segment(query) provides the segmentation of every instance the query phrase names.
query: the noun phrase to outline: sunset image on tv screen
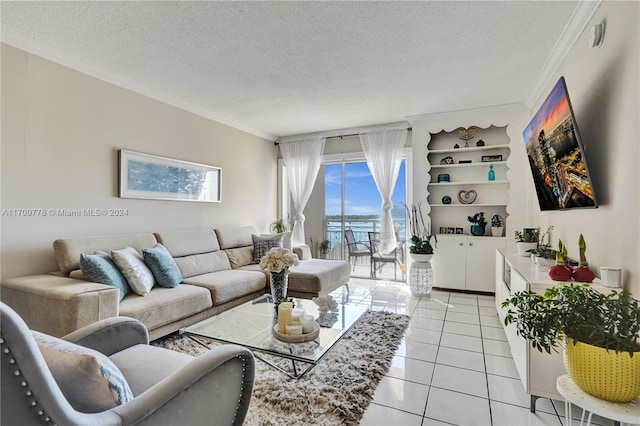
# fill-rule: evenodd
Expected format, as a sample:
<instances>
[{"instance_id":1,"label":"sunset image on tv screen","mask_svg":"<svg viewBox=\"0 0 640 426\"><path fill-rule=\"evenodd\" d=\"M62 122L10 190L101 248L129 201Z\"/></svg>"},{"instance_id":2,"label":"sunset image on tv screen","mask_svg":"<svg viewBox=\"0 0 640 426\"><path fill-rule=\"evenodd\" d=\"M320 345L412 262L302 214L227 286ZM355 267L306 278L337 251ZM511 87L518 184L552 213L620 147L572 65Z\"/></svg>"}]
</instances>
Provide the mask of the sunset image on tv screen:
<instances>
[{"instance_id":1,"label":"sunset image on tv screen","mask_svg":"<svg viewBox=\"0 0 640 426\"><path fill-rule=\"evenodd\" d=\"M592 188L574 119L567 94L564 78L561 78L524 131L523 136L526 146L526 150L531 168L539 204L541 210L553 210L596 206Z\"/></svg>"}]
</instances>

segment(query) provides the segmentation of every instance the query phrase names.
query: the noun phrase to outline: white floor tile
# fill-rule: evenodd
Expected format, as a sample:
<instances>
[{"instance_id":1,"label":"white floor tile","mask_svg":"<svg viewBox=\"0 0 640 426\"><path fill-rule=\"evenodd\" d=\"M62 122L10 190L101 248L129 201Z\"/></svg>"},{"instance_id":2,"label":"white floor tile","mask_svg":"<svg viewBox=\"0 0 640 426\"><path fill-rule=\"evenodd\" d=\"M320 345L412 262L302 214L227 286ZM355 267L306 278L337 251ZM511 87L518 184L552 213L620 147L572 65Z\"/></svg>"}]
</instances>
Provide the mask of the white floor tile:
<instances>
[{"instance_id":1,"label":"white floor tile","mask_svg":"<svg viewBox=\"0 0 640 426\"><path fill-rule=\"evenodd\" d=\"M421 416L409 413L374 403L372 403L368 408L359 424L361 426L385 426L394 425L415 426L419 426L423 425Z\"/></svg>"},{"instance_id":2,"label":"white floor tile","mask_svg":"<svg viewBox=\"0 0 640 426\"><path fill-rule=\"evenodd\" d=\"M511 357L511 353L510 348L508 342L504 341L493 340L487 339L483 339L484 353L486 354L502 356L507 357Z\"/></svg>"},{"instance_id":3,"label":"white floor tile","mask_svg":"<svg viewBox=\"0 0 640 426\"><path fill-rule=\"evenodd\" d=\"M455 303L451 303L451 307L448 307L447 312L456 313L463 313L467 314L478 315L479 311L478 310L478 306L474 305L463 304Z\"/></svg>"},{"instance_id":4,"label":"white floor tile","mask_svg":"<svg viewBox=\"0 0 640 426\"><path fill-rule=\"evenodd\" d=\"M424 414L425 404L429 390L428 386L416 383L389 377L383 377L374 395L374 402L378 404L393 408L422 416Z\"/></svg>"},{"instance_id":5,"label":"white floor tile","mask_svg":"<svg viewBox=\"0 0 640 426\"><path fill-rule=\"evenodd\" d=\"M435 297L430 299L421 299L419 303L418 302L418 307L423 309L438 310L445 310L449 307L449 303L445 300L440 299Z\"/></svg>"},{"instance_id":6,"label":"white floor tile","mask_svg":"<svg viewBox=\"0 0 640 426\"><path fill-rule=\"evenodd\" d=\"M487 307L491 307L495 308L496 306L495 298L491 297L489 298L481 296L479 296L478 299L478 305L481 306Z\"/></svg>"},{"instance_id":7,"label":"white floor tile","mask_svg":"<svg viewBox=\"0 0 640 426\"><path fill-rule=\"evenodd\" d=\"M457 425L478 425L485 426L491 424L488 400L483 398L473 396L437 388L431 388L427 403L426 416L433 419Z\"/></svg>"},{"instance_id":8,"label":"white floor tile","mask_svg":"<svg viewBox=\"0 0 640 426\"><path fill-rule=\"evenodd\" d=\"M502 328L488 327L482 327L482 339L488 339L502 341L506 342L507 340L506 334Z\"/></svg>"},{"instance_id":9,"label":"white floor tile","mask_svg":"<svg viewBox=\"0 0 640 426\"><path fill-rule=\"evenodd\" d=\"M480 326L475 324L463 323L454 322L450 321L446 321L444 325L443 331L447 333L458 334L472 336L477 337L481 337L481 333Z\"/></svg>"},{"instance_id":10,"label":"white floor tile","mask_svg":"<svg viewBox=\"0 0 640 426\"><path fill-rule=\"evenodd\" d=\"M386 375L387 376L419 383L426 385L430 385L435 365L434 363L399 356L395 356L392 360L390 368Z\"/></svg>"},{"instance_id":11,"label":"white floor tile","mask_svg":"<svg viewBox=\"0 0 640 426\"><path fill-rule=\"evenodd\" d=\"M499 328L503 329L503 325L497 315L488 316L482 315L480 315L480 324L484 326Z\"/></svg>"},{"instance_id":12,"label":"white floor tile","mask_svg":"<svg viewBox=\"0 0 640 426\"><path fill-rule=\"evenodd\" d=\"M405 333L405 339L415 342L428 343L434 345L439 345L441 337L442 332L438 331L425 329L409 328Z\"/></svg>"},{"instance_id":13,"label":"white floor tile","mask_svg":"<svg viewBox=\"0 0 640 426\"><path fill-rule=\"evenodd\" d=\"M413 314L412 319L433 319L444 320L446 315L446 310L431 309L418 306L415 310Z\"/></svg>"},{"instance_id":14,"label":"white floor tile","mask_svg":"<svg viewBox=\"0 0 640 426\"><path fill-rule=\"evenodd\" d=\"M493 426L509 426L518 425L522 426L529 425L547 425L562 426L559 416L538 411L532 414L529 409L516 406L495 401L490 401L491 407L492 422Z\"/></svg>"},{"instance_id":15,"label":"white floor tile","mask_svg":"<svg viewBox=\"0 0 640 426\"><path fill-rule=\"evenodd\" d=\"M518 379L509 378L500 376L488 375L487 378L489 390L489 397L492 401L496 401L515 405L529 409L530 405L530 396L526 394L521 381Z\"/></svg>"},{"instance_id":16,"label":"white floor tile","mask_svg":"<svg viewBox=\"0 0 640 426\"><path fill-rule=\"evenodd\" d=\"M442 333L441 346L443 346L458 349L468 350L482 353L482 342L480 338L476 337L460 335L456 334Z\"/></svg>"},{"instance_id":17,"label":"white floor tile","mask_svg":"<svg viewBox=\"0 0 640 426\"><path fill-rule=\"evenodd\" d=\"M503 376L515 379L519 379L519 375L516 368L515 364L512 358L508 357L497 356L488 354L484 354L484 357L486 368L487 373L496 375Z\"/></svg>"},{"instance_id":18,"label":"white floor tile","mask_svg":"<svg viewBox=\"0 0 640 426\"><path fill-rule=\"evenodd\" d=\"M438 348L438 346L424 343L410 341L403 339L397 350L395 355L431 362L435 364Z\"/></svg>"},{"instance_id":19,"label":"white floor tile","mask_svg":"<svg viewBox=\"0 0 640 426\"><path fill-rule=\"evenodd\" d=\"M497 318L497 312L495 307L493 307L479 306L478 308L480 315L492 316L496 316Z\"/></svg>"},{"instance_id":20,"label":"white floor tile","mask_svg":"<svg viewBox=\"0 0 640 426\"><path fill-rule=\"evenodd\" d=\"M442 331L444 324L444 320L430 319L417 319L415 322L412 316L408 329L419 329L437 331Z\"/></svg>"},{"instance_id":21,"label":"white floor tile","mask_svg":"<svg viewBox=\"0 0 640 426\"><path fill-rule=\"evenodd\" d=\"M439 364L436 364L431 384L432 388L438 388L450 390L484 398L488 398L486 373L475 371Z\"/></svg>"},{"instance_id":22,"label":"white floor tile","mask_svg":"<svg viewBox=\"0 0 640 426\"><path fill-rule=\"evenodd\" d=\"M465 350L450 348L441 346L438 351L436 363L451 366L474 370L481 372L485 372L485 365L484 358L482 353Z\"/></svg>"},{"instance_id":23,"label":"white floor tile","mask_svg":"<svg viewBox=\"0 0 640 426\"><path fill-rule=\"evenodd\" d=\"M480 324L479 315L477 314L459 313L448 310L446 314L445 320L450 321L466 323L475 324Z\"/></svg>"}]
</instances>

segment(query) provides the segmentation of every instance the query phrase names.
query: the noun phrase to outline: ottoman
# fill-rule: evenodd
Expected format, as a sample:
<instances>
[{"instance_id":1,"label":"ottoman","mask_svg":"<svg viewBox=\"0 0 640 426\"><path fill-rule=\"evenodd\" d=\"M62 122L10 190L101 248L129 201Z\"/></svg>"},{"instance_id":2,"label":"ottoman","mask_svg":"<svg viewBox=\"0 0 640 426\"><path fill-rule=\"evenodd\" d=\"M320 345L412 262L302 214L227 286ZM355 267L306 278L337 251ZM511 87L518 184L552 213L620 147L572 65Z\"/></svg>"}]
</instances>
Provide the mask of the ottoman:
<instances>
[{"instance_id":1,"label":"ottoman","mask_svg":"<svg viewBox=\"0 0 640 426\"><path fill-rule=\"evenodd\" d=\"M319 296L324 296L344 285L348 287L351 269L349 261L343 260L309 259L300 262L298 266L292 267L289 276L287 294L293 297L299 297L308 299Z\"/></svg>"}]
</instances>

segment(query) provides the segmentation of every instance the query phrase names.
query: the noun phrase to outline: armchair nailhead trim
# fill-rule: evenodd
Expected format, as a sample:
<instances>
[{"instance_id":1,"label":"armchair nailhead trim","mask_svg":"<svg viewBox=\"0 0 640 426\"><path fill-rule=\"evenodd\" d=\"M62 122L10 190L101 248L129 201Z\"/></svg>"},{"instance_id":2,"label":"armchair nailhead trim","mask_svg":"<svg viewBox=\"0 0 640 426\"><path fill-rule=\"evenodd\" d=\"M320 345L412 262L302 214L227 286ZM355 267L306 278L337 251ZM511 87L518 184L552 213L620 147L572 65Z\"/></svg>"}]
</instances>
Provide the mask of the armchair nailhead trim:
<instances>
[{"instance_id":1,"label":"armchair nailhead trim","mask_svg":"<svg viewBox=\"0 0 640 426\"><path fill-rule=\"evenodd\" d=\"M28 384L26 380L20 380L20 386L27 389L25 393L26 397L30 398L34 396L32 391L27 388ZM38 416L45 416L44 418L45 422L50 423L51 421L50 417L46 416L46 414L43 409L38 409L37 412ZM11 350L7 347L1 350L3 354L11 355ZM37 400L30 400L29 403L31 407L35 407L39 404ZM12 373L16 377L22 376L21 370L17 369ZM16 359L12 357L9 359L9 363L17 366ZM0 344L5 345L5 339L0 337Z\"/></svg>"}]
</instances>

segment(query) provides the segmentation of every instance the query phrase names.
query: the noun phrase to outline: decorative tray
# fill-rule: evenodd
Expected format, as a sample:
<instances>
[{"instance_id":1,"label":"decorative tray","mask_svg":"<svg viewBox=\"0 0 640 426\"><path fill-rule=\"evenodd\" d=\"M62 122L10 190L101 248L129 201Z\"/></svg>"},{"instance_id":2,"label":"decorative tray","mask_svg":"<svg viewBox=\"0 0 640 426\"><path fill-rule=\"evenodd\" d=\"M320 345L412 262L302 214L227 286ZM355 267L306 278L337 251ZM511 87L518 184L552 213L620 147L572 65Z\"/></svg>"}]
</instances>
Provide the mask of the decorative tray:
<instances>
[{"instance_id":1,"label":"decorative tray","mask_svg":"<svg viewBox=\"0 0 640 426\"><path fill-rule=\"evenodd\" d=\"M272 333L276 339L288 343L301 343L311 341L317 338L319 334L320 328L319 323L314 321L314 330L308 333L299 335L288 335L278 332L276 323L272 329Z\"/></svg>"}]
</instances>

